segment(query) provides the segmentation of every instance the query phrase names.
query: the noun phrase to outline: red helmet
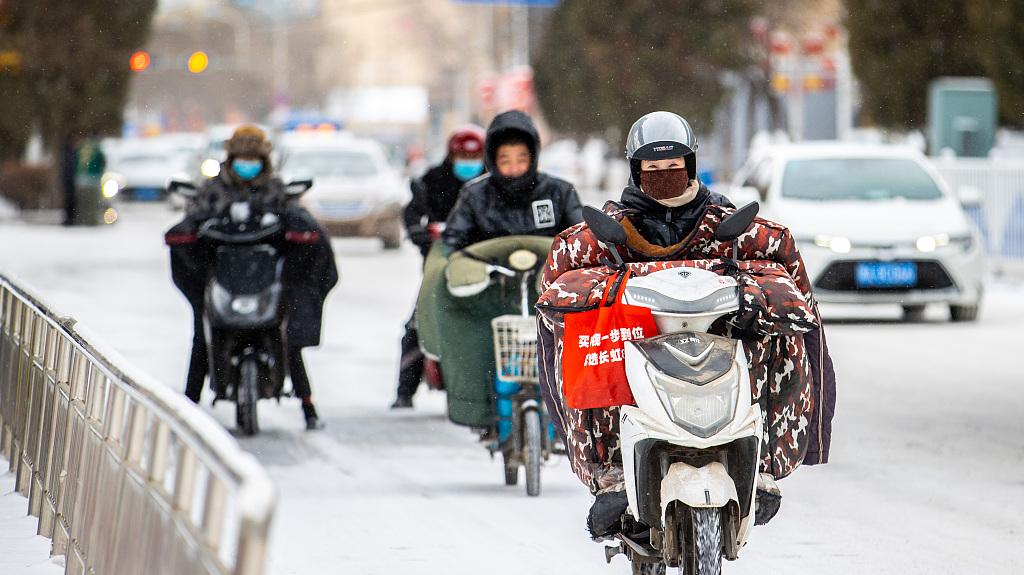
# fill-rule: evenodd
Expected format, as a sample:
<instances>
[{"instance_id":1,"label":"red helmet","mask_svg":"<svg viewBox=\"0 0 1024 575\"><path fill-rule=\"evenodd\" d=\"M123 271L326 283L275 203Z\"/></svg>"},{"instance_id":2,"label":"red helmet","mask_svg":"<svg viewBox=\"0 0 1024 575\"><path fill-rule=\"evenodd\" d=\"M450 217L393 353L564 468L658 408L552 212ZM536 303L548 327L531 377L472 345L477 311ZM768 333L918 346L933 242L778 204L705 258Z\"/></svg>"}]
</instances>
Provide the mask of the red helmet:
<instances>
[{"instance_id":1,"label":"red helmet","mask_svg":"<svg viewBox=\"0 0 1024 575\"><path fill-rule=\"evenodd\" d=\"M448 140L448 155L459 154L475 155L482 154L484 150L485 132L483 128L472 124L468 124L455 130Z\"/></svg>"}]
</instances>

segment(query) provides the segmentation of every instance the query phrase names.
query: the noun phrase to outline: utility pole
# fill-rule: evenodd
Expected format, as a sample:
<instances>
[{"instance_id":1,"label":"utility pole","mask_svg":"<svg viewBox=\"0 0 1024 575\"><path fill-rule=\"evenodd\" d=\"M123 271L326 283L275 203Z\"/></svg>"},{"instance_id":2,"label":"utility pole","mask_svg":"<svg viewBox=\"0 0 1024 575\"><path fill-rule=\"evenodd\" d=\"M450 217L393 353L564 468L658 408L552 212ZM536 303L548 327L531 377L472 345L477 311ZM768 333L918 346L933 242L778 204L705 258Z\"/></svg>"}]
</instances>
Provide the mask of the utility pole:
<instances>
[{"instance_id":1,"label":"utility pole","mask_svg":"<svg viewBox=\"0 0 1024 575\"><path fill-rule=\"evenodd\" d=\"M529 17L529 8L526 4L522 4L513 8L513 20L512 24L513 30L513 66L518 67L525 66L529 66L530 62Z\"/></svg>"}]
</instances>

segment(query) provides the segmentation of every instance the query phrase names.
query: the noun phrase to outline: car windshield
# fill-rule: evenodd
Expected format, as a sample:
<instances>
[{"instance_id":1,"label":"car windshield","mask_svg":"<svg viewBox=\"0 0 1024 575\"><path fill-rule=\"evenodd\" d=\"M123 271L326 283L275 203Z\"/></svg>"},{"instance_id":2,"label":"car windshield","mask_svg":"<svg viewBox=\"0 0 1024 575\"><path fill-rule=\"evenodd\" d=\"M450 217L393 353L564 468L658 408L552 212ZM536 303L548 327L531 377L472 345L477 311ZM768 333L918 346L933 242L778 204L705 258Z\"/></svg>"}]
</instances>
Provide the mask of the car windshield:
<instances>
[{"instance_id":1,"label":"car windshield","mask_svg":"<svg viewBox=\"0 0 1024 575\"><path fill-rule=\"evenodd\" d=\"M935 182L915 161L907 159L863 158L793 159L786 164L781 187L781 195L786 198L817 201L862 200L868 201L901 198L912 200L933 200L941 198L942 194Z\"/></svg>"},{"instance_id":2,"label":"car windshield","mask_svg":"<svg viewBox=\"0 0 1024 575\"><path fill-rule=\"evenodd\" d=\"M165 164L171 161L169 157L165 155L134 155L132 156L125 156L118 159L117 164L124 167L134 167L158 164Z\"/></svg>"},{"instance_id":3,"label":"car windshield","mask_svg":"<svg viewBox=\"0 0 1024 575\"><path fill-rule=\"evenodd\" d=\"M371 156L360 152L338 151L310 151L306 152L293 152L288 155L284 168L291 175L316 178L333 177L363 177L377 174L378 169Z\"/></svg>"}]
</instances>

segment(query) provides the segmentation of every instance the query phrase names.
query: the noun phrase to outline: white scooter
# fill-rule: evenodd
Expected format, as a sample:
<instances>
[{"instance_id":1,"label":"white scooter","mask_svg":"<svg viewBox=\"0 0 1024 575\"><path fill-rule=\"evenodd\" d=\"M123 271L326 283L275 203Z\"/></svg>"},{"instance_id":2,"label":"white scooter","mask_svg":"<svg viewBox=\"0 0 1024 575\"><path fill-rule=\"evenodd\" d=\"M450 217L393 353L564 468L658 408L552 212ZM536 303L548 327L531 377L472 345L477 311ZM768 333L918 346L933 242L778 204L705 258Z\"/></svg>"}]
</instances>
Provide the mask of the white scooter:
<instances>
[{"instance_id":1,"label":"white scooter","mask_svg":"<svg viewBox=\"0 0 1024 575\"><path fill-rule=\"evenodd\" d=\"M625 370L636 404L620 408L620 438L629 516L651 530L617 536L621 544L606 548L606 559L622 553L631 561L634 574L662 574L667 567L677 567L687 575L716 575L721 573L721 557L736 560L753 524L764 415L758 405L752 405L747 361L740 341L706 333L714 322L739 310L739 288L734 278L695 268L679 267L628 280L624 292L624 303L651 308L661 336L625 343ZM618 222L598 210L585 209L584 217L591 229L622 264L614 246L625 245L625 233ZM753 203L723 221L715 237L720 241L733 241L748 228L758 210Z\"/></svg>"}]
</instances>

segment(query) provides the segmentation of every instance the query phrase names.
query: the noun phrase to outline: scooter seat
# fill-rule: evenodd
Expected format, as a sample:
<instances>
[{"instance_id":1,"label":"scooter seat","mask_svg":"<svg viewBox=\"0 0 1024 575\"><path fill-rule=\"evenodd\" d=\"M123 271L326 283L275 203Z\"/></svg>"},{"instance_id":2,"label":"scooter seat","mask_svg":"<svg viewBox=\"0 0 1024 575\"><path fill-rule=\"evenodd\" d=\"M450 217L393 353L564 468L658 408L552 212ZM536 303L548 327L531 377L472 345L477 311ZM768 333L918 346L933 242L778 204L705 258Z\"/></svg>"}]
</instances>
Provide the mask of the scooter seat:
<instances>
[{"instance_id":1,"label":"scooter seat","mask_svg":"<svg viewBox=\"0 0 1024 575\"><path fill-rule=\"evenodd\" d=\"M695 268L681 267L662 270L646 276L629 278L625 290L625 303L649 308L656 311L684 314L706 314L716 312L725 312L737 309L739 304L738 284L734 278L727 276L722 276L710 271Z\"/></svg>"}]
</instances>

